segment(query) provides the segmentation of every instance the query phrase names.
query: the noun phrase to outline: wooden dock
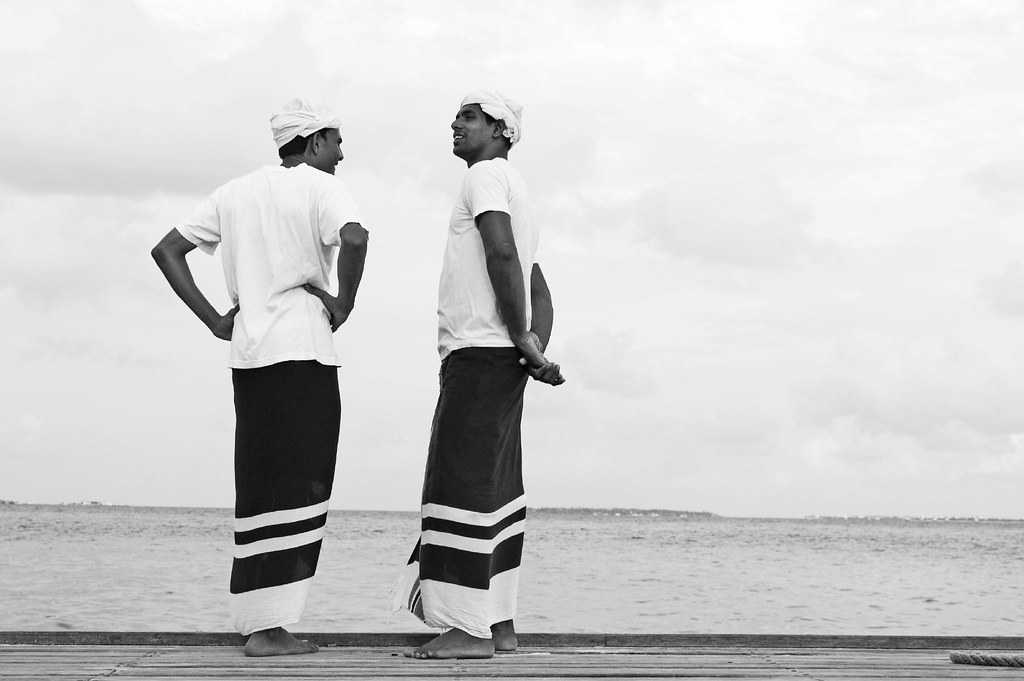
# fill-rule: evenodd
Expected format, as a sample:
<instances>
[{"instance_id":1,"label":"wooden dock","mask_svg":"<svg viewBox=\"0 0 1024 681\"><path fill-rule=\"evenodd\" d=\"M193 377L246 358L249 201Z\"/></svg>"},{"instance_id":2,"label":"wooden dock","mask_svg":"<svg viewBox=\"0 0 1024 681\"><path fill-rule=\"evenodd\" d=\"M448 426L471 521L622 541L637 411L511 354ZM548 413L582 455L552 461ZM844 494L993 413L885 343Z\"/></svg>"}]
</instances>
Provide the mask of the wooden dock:
<instances>
[{"instance_id":1,"label":"wooden dock","mask_svg":"<svg viewBox=\"0 0 1024 681\"><path fill-rule=\"evenodd\" d=\"M232 634L132 632L0 632L0 681L90 681L102 679L144 679L148 681L250 679L291 679L297 681L332 679L428 679L437 678L522 680L531 679L770 679L774 680L943 679L1024 679L1024 669L952 664L948 654L954 650L982 650L990 652L1024 652L1024 637L760 636L523 634L519 652L499 655L490 660L419 661L403 657L402 650L430 639L423 634L299 634L322 645L318 654L270 658L245 658L240 648L241 638Z\"/></svg>"}]
</instances>

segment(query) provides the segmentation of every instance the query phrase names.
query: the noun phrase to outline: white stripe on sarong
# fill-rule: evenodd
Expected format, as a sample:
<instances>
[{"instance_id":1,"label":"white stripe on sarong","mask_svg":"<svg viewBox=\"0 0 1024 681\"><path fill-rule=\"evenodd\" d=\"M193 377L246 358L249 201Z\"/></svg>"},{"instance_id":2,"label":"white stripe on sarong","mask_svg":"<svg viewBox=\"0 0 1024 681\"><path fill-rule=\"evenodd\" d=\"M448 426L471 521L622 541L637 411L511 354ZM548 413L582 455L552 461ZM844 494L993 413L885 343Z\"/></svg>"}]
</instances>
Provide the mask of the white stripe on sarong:
<instances>
[{"instance_id":1,"label":"white stripe on sarong","mask_svg":"<svg viewBox=\"0 0 1024 681\"><path fill-rule=\"evenodd\" d=\"M421 508L421 517L428 517L481 526L491 526L526 506L526 499L524 494L495 511L487 513L469 511L455 507L432 503L423 504Z\"/></svg>"},{"instance_id":2,"label":"white stripe on sarong","mask_svg":"<svg viewBox=\"0 0 1024 681\"><path fill-rule=\"evenodd\" d=\"M422 595L424 622L429 626L445 629L458 628L474 636L487 639L491 638L490 625L515 618L519 576L519 567L498 574L491 578L489 589L478 589L432 580L423 580L420 585Z\"/></svg>"},{"instance_id":3,"label":"white stripe on sarong","mask_svg":"<svg viewBox=\"0 0 1024 681\"><path fill-rule=\"evenodd\" d=\"M329 501L324 501L318 504L299 508L274 511L252 516L234 519L234 532L244 532L267 526L296 522L316 517L327 512Z\"/></svg>"},{"instance_id":4,"label":"white stripe on sarong","mask_svg":"<svg viewBox=\"0 0 1024 681\"><path fill-rule=\"evenodd\" d=\"M498 544L512 536L523 533L525 528L525 520L514 523L501 531L492 539L470 538L450 533L433 530L423 530L420 542L424 545L432 545L448 547L474 553L487 554L492 554Z\"/></svg>"},{"instance_id":5,"label":"white stripe on sarong","mask_svg":"<svg viewBox=\"0 0 1024 681\"><path fill-rule=\"evenodd\" d=\"M254 632L294 624L299 621L303 612L312 578L307 578L296 582L229 595L230 607L236 630L243 635L248 635Z\"/></svg>"},{"instance_id":6,"label":"white stripe on sarong","mask_svg":"<svg viewBox=\"0 0 1024 681\"><path fill-rule=\"evenodd\" d=\"M234 552L234 558L243 558L258 554L297 548L324 538L324 526L316 529L294 535L270 538L242 545L235 545Z\"/></svg>"}]
</instances>

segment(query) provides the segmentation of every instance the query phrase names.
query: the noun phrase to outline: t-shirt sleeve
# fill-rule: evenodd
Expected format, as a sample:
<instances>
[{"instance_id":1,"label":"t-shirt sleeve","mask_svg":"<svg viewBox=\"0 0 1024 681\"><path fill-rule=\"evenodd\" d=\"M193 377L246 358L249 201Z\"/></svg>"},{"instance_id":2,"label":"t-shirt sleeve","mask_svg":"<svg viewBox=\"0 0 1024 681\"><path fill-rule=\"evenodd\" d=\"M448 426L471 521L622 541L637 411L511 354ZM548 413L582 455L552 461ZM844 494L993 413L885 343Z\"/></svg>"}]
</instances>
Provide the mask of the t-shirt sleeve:
<instances>
[{"instance_id":1,"label":"t-shirt sleeve","mask_svg":"<svg viewBox=\"0 0 1024 681\"><path fill-rule=\"evenodd\" d=\"M318 228L323 245L334 246L340 243L340 230L345 224L353 222L361 224L359 208L349 192L346 185L339 179L331 177L324 184L324 189L319 200L318 222Z\"/></svg>"},{"instance_id":2,"label":"t-shirt sleeve","mask_svg":"<svg viewBox=\"0 0 1024 681\"><path fill-rule=\"evenodd\" d=\"M498 211L511 215L510 202L510 186L507 175L501 169L490 164L481 163L470 168L466 180L465 195L470 213L474 218L487 211Z\"/></svg>"},{"instance_id":3,"label":"t-shirt sleeve","mask_svg":"<svg viewBox=\"0 0 1024 681\"><path fill-rule=\"evenodd\" d=\"M221 230L219 212L217 202L217 194L215 193L199 204L199 205L188 219L176 227L178 231L185 239L194 244L207 254L213 254L221 240Z\"/></svg>"}]
</instances>

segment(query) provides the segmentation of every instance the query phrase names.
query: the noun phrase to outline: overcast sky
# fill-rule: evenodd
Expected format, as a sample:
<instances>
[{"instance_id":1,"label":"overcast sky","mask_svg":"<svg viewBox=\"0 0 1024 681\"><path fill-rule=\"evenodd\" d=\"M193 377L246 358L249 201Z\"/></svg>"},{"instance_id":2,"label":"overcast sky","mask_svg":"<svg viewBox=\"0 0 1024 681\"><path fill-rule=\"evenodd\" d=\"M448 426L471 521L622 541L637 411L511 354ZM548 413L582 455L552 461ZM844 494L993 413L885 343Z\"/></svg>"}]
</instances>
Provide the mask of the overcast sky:
<instances>
[{"instance_id":1,"label":"overcast sky","mask_svg":"<svg viewBox=\"0 0 1024 681\"><path fill-rule=\"evenodd\" d=\"M525 104L524 135L510 156L529 183L557 320L548 356L561 363L568 382L558 389L531 383L524 426L526 491L533 506L620 506L707 510L730 515L878 514L1024 516L1024 93L1024 8L1013 2L608 2L480 3L205 2L112 0L0 4L0 316L0 498L44 502L84 500L153 505L231 505L233 416L226 344L216 340L172 294L148 255L153 244L218 184L276 159L267 117L285 100L299 95L331 105L342 115L345 159L338 171L362 207L372 241L355 313L339 332L343 418L334 508L416 510L437 383L436 293L449 211L465 167L451 152L449 123L467 90L496 88ZM195 251L189 258L201 286L220 309L228 307L219 261Z\"/></svg>"}]
</instances>

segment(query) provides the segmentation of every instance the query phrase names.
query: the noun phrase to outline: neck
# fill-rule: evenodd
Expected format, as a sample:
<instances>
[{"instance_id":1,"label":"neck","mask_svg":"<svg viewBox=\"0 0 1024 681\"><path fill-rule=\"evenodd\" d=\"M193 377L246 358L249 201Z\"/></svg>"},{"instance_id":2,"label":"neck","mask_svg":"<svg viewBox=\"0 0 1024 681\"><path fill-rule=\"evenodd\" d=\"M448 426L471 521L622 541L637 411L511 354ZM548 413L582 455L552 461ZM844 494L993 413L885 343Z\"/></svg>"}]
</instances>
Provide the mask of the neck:
<instances>
[{"instance_id":1,"label":"neck","mask_svg":"<svg viewBox=\"0 0 1024 681\"><path fill-rule=\"evenodd\" d=\"M297 166L305 163L305 159L300 155L292 155L284 157L281 161L281 166L288 168Z\"/></svg>"},{"instance_id":2,"label":"neck","mask_svg":"<svg viewBox=\"0 0 1024 681\"><path fill-rule=\"evenodd\" d=\"M471 159L466 159L467 165L469 168L476 163L497 158L502 158L507 160L509 149L503 145L500 147L493 147L486 149L477 156Z\"/></svg>"}]
</instances>

